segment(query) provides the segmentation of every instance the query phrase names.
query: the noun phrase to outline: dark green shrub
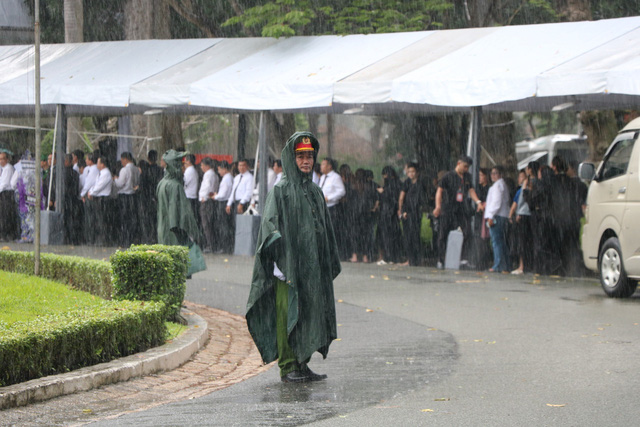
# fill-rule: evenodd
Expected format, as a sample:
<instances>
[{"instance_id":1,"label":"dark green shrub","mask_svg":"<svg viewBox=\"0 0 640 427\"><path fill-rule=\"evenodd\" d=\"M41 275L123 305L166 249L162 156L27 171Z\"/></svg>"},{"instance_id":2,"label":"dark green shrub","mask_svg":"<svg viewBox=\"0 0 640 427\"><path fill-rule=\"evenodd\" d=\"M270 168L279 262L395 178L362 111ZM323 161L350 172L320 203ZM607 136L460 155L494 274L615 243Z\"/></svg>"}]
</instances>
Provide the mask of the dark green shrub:
<instances>
[{"instance_id":1,"label":"dark green shrub","mask_svg":"<svg viewBox=\"0 0 640 427\"><path fill-rule=\"evenodd\" d=\"M41 253L40 277L67 284L76 289L81 290L106 299L110 298L112 294L110 265L108 262L78 257ZM34 273L34 252L0 250L0 270L31 275Z\"/></svg>"},{"instance_id":2,"label":"dark green shrub","mask_svg":"<svg viewBox=\"0 0 640 427\"><path fill-rule=\"evenodd\" d=\"M8 325L0 322L0 387L40 377L59 373L133 354L164 343L166 332L164 320L165 307L163 303L122 301L105 301L103 305L93 310L67 312L63 314L46 316L27 322L18 322Z\"/></svg>"},{"instance_id":3,"label":"dark green shrub","mask_svg":"<svg viewBox=\"0 0 640 427\"><path fill-rule=\"evenodd\" d=\"M114 299L132 299L164 302L167 308L167 319L175 319L179 314L186 289L186 275L188 259L188 250L180 246L148 245L132 246L128 251L119 251L111 255L113 291Z\"/></svg>"}]
</instances>

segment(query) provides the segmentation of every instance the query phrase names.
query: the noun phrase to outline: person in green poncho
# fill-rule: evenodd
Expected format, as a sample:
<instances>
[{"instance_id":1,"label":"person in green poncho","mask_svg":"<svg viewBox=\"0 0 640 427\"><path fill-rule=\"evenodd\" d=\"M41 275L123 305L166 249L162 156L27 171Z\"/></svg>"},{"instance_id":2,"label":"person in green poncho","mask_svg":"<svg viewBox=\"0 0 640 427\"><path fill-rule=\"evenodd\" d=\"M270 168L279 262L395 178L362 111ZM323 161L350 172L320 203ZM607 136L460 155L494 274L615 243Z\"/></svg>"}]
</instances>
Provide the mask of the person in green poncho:
<instances>
[{"instance_id":1,"label":"person in green poncho","mask_svg":"<svg viewBox=\"0 0 640 427\"><path fill-rule=\"evenodd\" d=\"M156 193L158 203L157 208L157 223L158 243L164 245L178 245L190 248L190 264L188 275L206 269L200 248L194 243L201 236L190 204L186 197L183 186L182 159L189 153L176 151L172 149L166 152L162 157L166 167L164 176L157 186Z\"/></svg>"},{"instance_id":2,"label":"person in green poncho","mask_svg":"<svg viewBox=\"0 0 640 427\"><path fill-rule=\"evenodd\" d=\"M326 359L330 343L337 338L333 281L341 270L333 227L322 191L312 180L312 171L320 145L314 135L308 132L298 132L291 136L282 152L283 177L267 196L259 234L251 287L246 317L249 330L265 364L278 359L282 382L305 382L325 379L326 375L314 374L307 365L313 353L317 351Z\"/></svg>"}]
</instances>

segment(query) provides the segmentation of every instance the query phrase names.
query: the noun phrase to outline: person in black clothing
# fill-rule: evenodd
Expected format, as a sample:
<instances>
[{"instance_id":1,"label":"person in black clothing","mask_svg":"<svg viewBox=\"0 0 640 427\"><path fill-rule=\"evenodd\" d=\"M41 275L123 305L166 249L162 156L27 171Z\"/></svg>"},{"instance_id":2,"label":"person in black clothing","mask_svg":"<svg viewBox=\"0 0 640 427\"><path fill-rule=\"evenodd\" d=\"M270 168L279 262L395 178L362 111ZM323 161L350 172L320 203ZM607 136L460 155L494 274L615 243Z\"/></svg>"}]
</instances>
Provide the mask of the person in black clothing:
<instances>
[{"instance_id":1,"label":"person in black clothing","mask_svg":"<svg viewBox=\"0 0 640 427\"><path fill-rule=\"evenodd\" d=\"M380 211L378 225L378 233L382 254L382 260L386 263L399 263L402 252L401 232L398 220L398 203L401 190L401 185L396 172L391 166L385 166L382 171L382 176L384 180L383 187L377 189L380 200Z\"/></svg>"},{"instance_id":2,"label":"person in black clothing","mask_svg":"<svg viewBox=\"0 0 640 427\"><path fill-rule=\"evenodd\" d=\"M484 212L475 212L473 219L473 247L470 258L470 261L477 270L482 271L489 269L492 263L491 246L489 231L483 220ZM484 207L490 186L490 171L485 168L480 168L478 184L476 187L476 194ZM485 228L485 233L483 234L483 228Z\"/></svg>"},{"instance_id":3,"label":"person in black clothing","mask_svg":"<svg viewBox=\"0 0 640 427\"><path fill-rule=\"evenodd\" d=\"M405 265L417 266L421 265L423 260L422 247L420 236L421 227L422 209L425 202L424 188L419 178L418 166L414 163L409 163L406 170L408 178L404 183L401 190L398 203L398 216L403 220L403 235L405 243L405 249L408 260Z\"/></svg>"},{"instance_id":4,"label":"person in black clothing","mask_svg":"<svg viewBox=\"0 0 640 427\"><path fill-rule=\"evenodd\" d=\"M378 195L376 189L367 179L367 172L363 169L358 169L355 174L352 187L353 190L349 202L354 221L354 229L355 244L350 262L358 262L359 258L365 263L369 262L373 246L373 238L375 222L374 216L378 206Z\"/></svg>"},{"instance_id":5,"label":"person in black clothing","mask_svg":"<svg viewBox=\"0 0 640 427\"><path fill-rule=\"evenodd\" d=\"M541 167L537 162L530 162L527 168L529 175L530 173L528 187L523 190L523 197L530 207L532 214L531 220L532 226L534 253L534 267L536 272L542 274L551 274L553 268L552 263L554 262L551 244L551 235L553 231L552 223L551 200L551 180L553 173L551 169L546 165Z\"/></svg>"},{"instance_id":6,"label":"person in black clothing","mask_svg":"<svg viewBox=\"0 0 640 427\"><path fill-rule=\"evenodd\" d=\"M146 243L153 243L157 242L157 206L156 189L158 184L164 175L164 171L157 163L157 153L155 149L148 152L148 163L140 160L139 164L141 172L140 179L140 212L142 241Z\"/></svg>"},{"instance_id":7,"label":"person in black clothing","mask_svg":"<svg viewBox=\"0 0 640 427\"><path fill-rule=\"evenodd\" d=\"M83 206L79 196L79 174L73 168L73 159L72 154L66 154L64 161L64 185L65 189L64 196L64 213L63 220L65 232L65 243L75 245L82 243Z\"/></svg>"},{"instance_id":8,"label":"person in black clothing","mask_svg":"<svg viewBox=\"0 0 640 427\"><path fill-rule=\"evenodd\" d=\"M469 240L469 210L467 207L467 197L471 197L478 207L478 211L483 209L481 202L471 184L471 176L467 171L472 164L472 160L469 156L463 155L458 158L455 169L445 174L439 183L436 195L436 206L433 213L434 216L439 219L438 250L439 254L438 267L443 268L446 251L447 239L450 231L461 228L464 236L465 245L463 245L462 257L465 257L467 243Z\"/></svg>"},{"instance_id":9,"label":"person in black clothing","mask_svg":"<svg viewBox=\"0 0 640 427\"><path fill-rule=\"evenodd\" d=\"M580 218L581 206L577 198L578 191L574 181L566 174L567 166L563 158L556 155L552 160L552 168L555 173L551 180L551 194L552 224L553 230L551 244L555 260L560 261L555 263L552 273L566 275L573 272L578 267L575 257L579 252L579 240Z\"/></svg>"},{"instance_id":10,"label":"person in black clothing","mask_svg":"<svg viewBox=\"0 0 640 427\"><path fill-rule=\"evenodd\" d=\"M353 196L353 186L354 176L348 164L342 164L339 168L338 172L343 182L345 190L345 196L341 199L337 206L337 216L338 220L334 224L338 246L339 254L341 261L349 260L349 258L355 250L355 241L356 237L355 230L355 215L352 202Z\"/></svg>"}]
</instances>

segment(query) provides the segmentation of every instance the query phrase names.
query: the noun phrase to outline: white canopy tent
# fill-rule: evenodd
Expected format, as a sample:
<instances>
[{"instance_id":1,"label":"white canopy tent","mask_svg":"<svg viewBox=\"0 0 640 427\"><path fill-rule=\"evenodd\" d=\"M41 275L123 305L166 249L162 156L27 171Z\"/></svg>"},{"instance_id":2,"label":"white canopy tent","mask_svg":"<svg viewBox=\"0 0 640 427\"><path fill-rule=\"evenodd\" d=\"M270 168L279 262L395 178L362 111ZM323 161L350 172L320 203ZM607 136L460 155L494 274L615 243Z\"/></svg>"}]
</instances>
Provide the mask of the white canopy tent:
<instances>
[{"instance_id":1,"label":"white canopy tent","mask_svg":"<svg viewBox=\"0 0 640 427\"><path fill-rule=\"evenodd\" d=\"M548 111L560 104L580 110L639 106L640 99L640 16L602 21L368 35L299 37L277 39L265 38L132 41L47 45L41 47L41 102L44 114L88 115L97 114L130 115L160 108L170 113L266 111L342 113L347 110L364 114L406 111L439 112L472 111L468 153L477 159L479 153L478 139L482 111ZM0 115L33 115L35 101L35 52L32 46L0 46ZM266 164L266 133L261 129L259 142L262 162ZM261 177L261 200L266 192L266 173Z\"/></svg>"},{"instance_id":2,"label":"white canopy tent","mask_svg":"<svg viewBox=\"0 0 640 427\"><path fill-rule=\"evenodd\" d=\"M362 112L413 110L438 112L463 111L482 106L486 110L547 110L560 103L572 102L579 109L605 108L620 104L624 106L638 105L640 84L640 16L602 21L387 34L313 37L128 41L49 45L42 45L42 105L52 114L55 105L66 105L68 114L90 114L94 113L131 114L154 108L166 108L176 111L315 111L340 112L355 106ZM34 49L29 46L3 46L0 51L0 115L30 115L34 102Z\"/></svg>"}]
</instances>

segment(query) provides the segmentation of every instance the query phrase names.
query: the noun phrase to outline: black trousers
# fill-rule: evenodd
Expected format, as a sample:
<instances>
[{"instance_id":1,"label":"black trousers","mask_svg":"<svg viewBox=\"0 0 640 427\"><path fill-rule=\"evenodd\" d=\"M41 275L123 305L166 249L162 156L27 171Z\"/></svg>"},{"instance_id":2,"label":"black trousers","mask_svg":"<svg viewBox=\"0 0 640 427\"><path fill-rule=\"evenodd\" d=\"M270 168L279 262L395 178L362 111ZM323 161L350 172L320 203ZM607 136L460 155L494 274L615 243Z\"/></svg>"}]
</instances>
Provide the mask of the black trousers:
<instances>
[{"instance_id":1,"label":"black trousers","mask_svg":"<svg viewBox=\"0 0 640 427\"><path fill-rule=\"evenodd\" d=\"M378 234L384 260L390 262L399 262L402 255L402 247L401 232L397 215L394 211L389 213L381 213L378 223Z\"/></svg>"},{"instance_id":2,"label":"black trousers","mask_svg":"<svg viewBox=\"0 0 640 427\"><path fill-rule=\"evenodd\" d=\"M0 193L0 239L10 241L19 238L20 234L20 223L18 215L18 208L14 196L14 191L11 190L7 190Z\"/></svg>"},{"instance_id":3,"label":"black trousers","mask_svg":"<svg viewBox=\"0 0 640 427\"><path fill-rule=\"evenodd\" d=\"M226 213L226 209L227 201L215 201L215 216L216 220L214 229L215 231L214 243L216 246L214 250L229 254L233 253L234 245L233 211L231 215Z\"/></svg>"},{"instance_id":4,"label":"black trousers","mask_svg":"<svg viewBox=\"0 0 640 427\"><path fill-rule=\"evenodd\" d=\"M118 200L110 197L93 197L94 207L95 207L94 216L95 222L92 224L95 229L95 244L99 246L114 245L117 243L117 238L120 228L120 217L118 209Z\"/></svg>"},{"instance_id":5,"label":"black trousers","mask_svg":"<svg viewBox=\"0 0 640 427\"><path fill-rule=\"evenodd\" d=\"M422 245L420 237L421 225L421 219L422 217L421 212L413 212L407 213L407 217L403 221L403 232L405 244L405 250L410 266L418 266L422 264L423 257L422 250Z\"/></svg>"},{"instance_id":6,"label":"black trousers","mask_svg":"<svg viewBox=\"0 0 640 427\"><path fill-rule=\"evenodd\" d=\"M200 216L202 223L203 232L205 240L206 246L209 250L214 251L215 249L215 227L216 219L215 221L216 208L214 200L209 199L204 202L200 202Z\"/></svg>"},{"instance_id":7,"label":"black trousers","mask_svg":"<svg viewBox=\"0 0 640 427\"><path fill-rule=\"evenodd\" d=\"M139 220L137 204L137 196L134 194L118 194L118 207L120 223L119 244L123 247L127 247L134 243L138 237L138 232Z\"/></svg>"}]
</instances>

